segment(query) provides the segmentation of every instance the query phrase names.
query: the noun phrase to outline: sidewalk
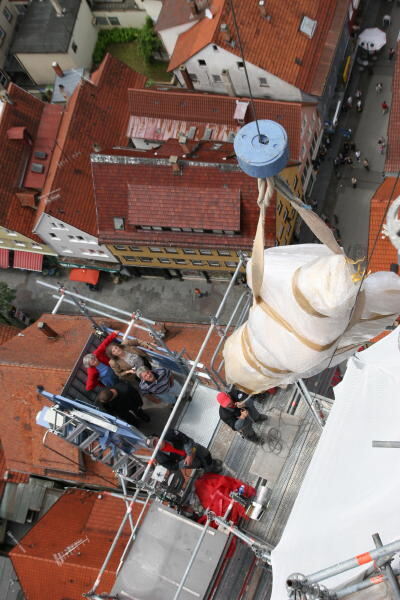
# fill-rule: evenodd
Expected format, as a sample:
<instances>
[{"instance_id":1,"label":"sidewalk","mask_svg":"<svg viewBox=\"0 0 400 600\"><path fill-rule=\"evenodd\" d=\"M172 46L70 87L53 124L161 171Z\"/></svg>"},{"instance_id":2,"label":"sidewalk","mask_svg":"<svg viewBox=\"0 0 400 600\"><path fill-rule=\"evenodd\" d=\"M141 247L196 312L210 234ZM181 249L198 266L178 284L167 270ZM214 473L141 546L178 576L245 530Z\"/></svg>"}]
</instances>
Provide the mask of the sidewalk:
<instances>
[{"instance_id":1,"label":"sidewalk","mask_svg":"<svg viewBox=\"0 0 400 600\"><path fill-rule=\"evenodd\" d=\"M367 255L368 245L369 217L370 201L382 181L385 156L380 153L377 141L382 135L387 141L387 130L390 114L382 115L381 103L385 100L391 106L391 91L393 74L396 57L390 62L388 58L389 47L396 47L397 34L400 28L400 8L393 2L380 2L379 10L372 15L366 8L363 26L382 26L382 17L385 12L392 15L391 27L386 31L388 40L378 59L374 64L374 73L370 76L367 71L359 72L357 63L354 68L347 95L353 95L358 88L362 91L363 113L358 113L355 108L342 114L328 154L321 165L311 199L318 202L318 212L327 216L334 225L333 215L337 216L339 222L338 227L344 249L349 256L355 259ZM341 150L345 140L339 131L349 128L353 131L352 141L361 152L361 162L354 161L353 166L341 166L336 177L333 168L333 159ZM303 229L301 241L311 241L313 235ZM375 88L377 82L383 83L383 92L377 95ZM362 165L363 158L368 158L370 171L366 171ZM353 175L358 179L357 188L353 189L351 182Z\"/></svg>"},{"instance_id":2,"label":"sidewalk","mask_svg":"<svg viewBox=\"0 0 400 600\"><path fill-rule=\"evenodd\" d=\"M91 292L84 283L68 281L68 272L62 277L44 277L39 273L9 269L0 271L0 279L16 290L15 305L33 318L38 318L41 314L52 311L57 300L51 298L54 292L37 284L38 279L53 285L63 284L71 291L76 291L84 296L92 298L97 301L131 312L139 310L144 317L159 321L191 322L196 323L210 323L210 317L214 316L227 288L228 281L201 282L201 290L209 292L207 296L200 298L194 296L194 289L199 286L199 280L167 280L160 278L149 279L133 277L118 285L113 284L109 275L102 272L99 292ZM235 285L227 301L227 307L219 322L224 323L230 315L237 301L246 288L241 285ZM67 314L76 314L77 310L72 305L64 303L60 312Z\"/></svg>"}]
</instances>

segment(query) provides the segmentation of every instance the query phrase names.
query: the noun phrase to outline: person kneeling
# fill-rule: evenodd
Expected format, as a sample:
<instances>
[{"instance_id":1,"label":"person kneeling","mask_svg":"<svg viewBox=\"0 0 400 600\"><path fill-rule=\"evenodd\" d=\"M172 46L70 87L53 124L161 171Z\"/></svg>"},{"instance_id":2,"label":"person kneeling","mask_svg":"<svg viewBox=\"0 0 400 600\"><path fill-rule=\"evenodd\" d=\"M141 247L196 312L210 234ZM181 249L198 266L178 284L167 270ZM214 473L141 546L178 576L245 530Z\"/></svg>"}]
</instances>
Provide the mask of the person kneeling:
<instances>
[{"instance_id":1,"label":"person kneeling","mask_svg":"<svg viewBox=\"0 0 400 600\"><path fill-rule=\"evenodd\" d=\"M166 434L155 457L158 463L166 468L170 471L176 471L179 469L203 469L207 472L218 472L222 469L220 461L214 460L209 450L178 430L174 429L169 429ZM159 437L153 436L148 438L146 443L148 447L154 449L159 441Z\"/></svg>"},{"instance_id":2,"label":"person kneeling","mask_svg":"<svg viewBox=\"0 0 400 600\"><path fill-rule=\"evenodd\" d=\"M105 411L112 415L125 421L131 425L137 426L137 419L141 419L142 421L149 422L150 418L142 409L143 402L139 393L128 383L123 381L120 381L111 387L104 388L97 394L97 401Z\"/></svg>"}]
</instances>

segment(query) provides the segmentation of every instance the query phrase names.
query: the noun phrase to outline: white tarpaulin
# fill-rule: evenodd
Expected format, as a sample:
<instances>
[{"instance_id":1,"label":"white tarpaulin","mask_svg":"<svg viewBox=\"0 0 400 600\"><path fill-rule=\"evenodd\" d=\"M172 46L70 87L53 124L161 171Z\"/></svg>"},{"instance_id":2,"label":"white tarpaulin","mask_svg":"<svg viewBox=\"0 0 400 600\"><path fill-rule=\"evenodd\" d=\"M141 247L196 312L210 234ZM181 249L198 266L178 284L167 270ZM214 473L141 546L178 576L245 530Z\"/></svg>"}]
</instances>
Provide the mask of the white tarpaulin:
<instances>
[{"instance_id":1,"label":"white tarpaulin","mask_svg":"<svg viewBox=\"0 0 400 600\"><path fill-rule=\"evenodd\" d=\"M400 374L399 327L381 341L350 359L344 379L335 389L335 402L304 480L279 544L272 553L273 589L271 600L285 600L288 596L286 590L286 579L293 573L310 574L374 548L372 534L379 533L384 545L400 538L400 513L399 509L400 481L398 474L400 459L400 449L372 448L372 440L400 441ZM362 566L322 582L330 589L353 578Z\"/></svg>"}]
</instances>

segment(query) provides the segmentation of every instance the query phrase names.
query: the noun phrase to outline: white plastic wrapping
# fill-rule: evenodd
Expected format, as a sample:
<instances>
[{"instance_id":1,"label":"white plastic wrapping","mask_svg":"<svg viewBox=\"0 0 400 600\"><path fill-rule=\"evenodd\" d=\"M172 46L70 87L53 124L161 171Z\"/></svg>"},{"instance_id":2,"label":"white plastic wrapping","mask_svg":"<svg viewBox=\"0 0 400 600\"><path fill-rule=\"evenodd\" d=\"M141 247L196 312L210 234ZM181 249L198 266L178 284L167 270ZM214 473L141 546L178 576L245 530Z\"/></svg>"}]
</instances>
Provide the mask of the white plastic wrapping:
<instances>
[{"instance_id":1,"label":"white plastic wrapping","mask_svg":"<svg viewBox=\"0 0 400 600\"><path fill-rule=\"evenodd\" d=\"M360 284L353 280L354 268L343 254L335 254L324 245L313 244L269 248L264 251L264 271L259 300L251 308L248 321L229 337L224 347L225 369L227 381L252 392L259 392L274 386L292 383L302 377L310 377L328 366L337 364L355 351L356 347L350 347L364 342L378 333L400 313L400 278L393 273L378 273L368 276L363 285L364 294L358 297L361 302L359 320L345 332L350 320ZM251 260L247 269L248 280L251 288Z\"/></svg>"}]
</instances>

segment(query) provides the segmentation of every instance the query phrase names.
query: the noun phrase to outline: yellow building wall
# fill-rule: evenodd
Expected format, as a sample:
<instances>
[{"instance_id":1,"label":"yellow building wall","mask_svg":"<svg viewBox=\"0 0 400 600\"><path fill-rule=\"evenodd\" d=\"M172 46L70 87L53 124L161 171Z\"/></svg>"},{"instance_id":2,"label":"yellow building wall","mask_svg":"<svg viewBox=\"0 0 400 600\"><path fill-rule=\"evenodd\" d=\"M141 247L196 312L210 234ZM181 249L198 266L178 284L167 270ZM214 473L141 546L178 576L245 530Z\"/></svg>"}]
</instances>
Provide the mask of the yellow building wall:
<instances>
[{"instance_id":1,"label":"yellow building wall","mask_svg":"<svg viewBox=\"0 0 400 600\"><path fill-rule=\"evenodd\" d=\"M0 226L0 248L12 250L18 250L41 254L57 256L57 254L49 246L44 243L39 242L35 242L23 235Z\"/></svg>"},{"instance_id":2,"label":"yellow building wall","mask_svg":"<svg viewBox=\"0 0 400 600\"><path fill-rule=\"evenodd\" d=\"M276 210L276 237L277 245L288 245L291 243L297 220L298 214L296 210L291 206L288 200L279 193L277 193ZM302 184L298 166L287 167L281 174L281 176L288 184L293 193L298 197L302 198Z\"/></svg>"}]
</instances>

